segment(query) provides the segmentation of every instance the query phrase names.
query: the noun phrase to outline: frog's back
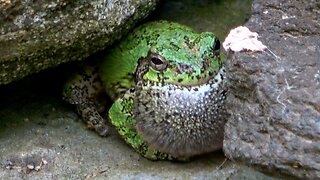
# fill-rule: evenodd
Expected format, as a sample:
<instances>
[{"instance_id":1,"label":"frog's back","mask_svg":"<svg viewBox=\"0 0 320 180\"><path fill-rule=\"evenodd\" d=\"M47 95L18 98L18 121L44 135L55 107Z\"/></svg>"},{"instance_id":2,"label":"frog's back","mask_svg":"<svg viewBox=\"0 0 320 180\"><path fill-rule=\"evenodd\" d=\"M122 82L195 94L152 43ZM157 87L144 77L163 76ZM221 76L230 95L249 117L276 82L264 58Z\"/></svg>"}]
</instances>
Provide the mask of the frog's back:
<instances>
[{"instance_id":1,"label":"frog's back","mask_svg":"<svg viewBox=\"0 0 320 180\"><path fill-rule=\"evenodd\" d=\"M148 53L153 48L166 48L166 45L172 42L180 41L184 41L184 37L189 37L195 34L192 29L175 23L164 21L157 21L155 22L147 23L137 28L131 33L126 37L112 47L101 61L100 66L100 76L104 84L108 94L114 99L115 99L126 90L133 86L134 74L139 59L147 57Z\"/></svg>"}]
</instances>

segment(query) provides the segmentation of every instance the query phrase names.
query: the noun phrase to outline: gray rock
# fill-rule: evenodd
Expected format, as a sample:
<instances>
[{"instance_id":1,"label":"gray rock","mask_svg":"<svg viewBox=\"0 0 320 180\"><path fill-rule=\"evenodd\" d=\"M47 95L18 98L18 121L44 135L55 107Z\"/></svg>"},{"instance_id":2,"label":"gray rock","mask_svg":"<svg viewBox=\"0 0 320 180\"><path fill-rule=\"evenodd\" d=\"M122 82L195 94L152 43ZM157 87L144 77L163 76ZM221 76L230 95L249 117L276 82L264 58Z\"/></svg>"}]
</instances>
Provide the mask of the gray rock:
<instances>
[{"instance_id":1,"label":"gray rock","mask_svg":"<svg viewBox=\"0 0 320 180\"><path fill-rule=\"evenodd\" d=\"M158 0L142 0L130 1L124 0L112 1L98 0L90 1L86 0L76 1L69 0L63 1L58 0L52 1L46 0L35 3L29 0L14 0L10 1L0 1L0 62L1 66L0 71L0 84L5 84L23 77L29 74L34 73L47 68L52 67L64 62L76 60L81 60L93 53L103 49L115 40L120 38L121 34L126 32L139 20L146 17L150 11L154 9Z\"/></svg>"},{"instance_id":2,"label":"gray rock","mask_svg":"<svg viewBox=\"0 0 320 180\"><path fill-rule=\"evenodd\" d=\"M253 14L246 26L250 29L259 33L262 42L280 58L276 58L269 53L235 53L227 63L227 68L229 75L230 95L227 100L228 112L230 116L225 128L224 151L227 157L236 161L241 161L253 166L271 172L279 172L300 178L308 178L313 179L320 178L320 57L320 26L319 22L320 14L320 3L316 1L300 1L296 0L284 1L276 1L254 0L253 5Z\"/></svg>"},{"instance_id":3,"label":"gray rock","mask_svg":"<svg viewBox=\"0 0 320 180\"><path fill-rule=\"evenodd\" d=\"M74 179L106 179L115 180L122 179L151 180L170 179L183 180L187 179L214 180L228 179L233 180L243 179L250 180L276 180L257 171L235 162L225 161L225 157L221 151L216 152L197 157L186 163L163 161L151 161L144 158L134 151L133 148L126 144L114 128L111 128L111 135L107 137L101 137L95 132L88 129L76 114L73 109L60 100L60 93L55 90L57 83L51 84L57 80L52 80L43 82L41 78L54 76L54 72L61 72L61 67L53 68L52 72L45 71L20 81L4 86L0 86L0 179L31 180ZM38 87L40 83L42 87Z\"/></svg>"}]
</instances>

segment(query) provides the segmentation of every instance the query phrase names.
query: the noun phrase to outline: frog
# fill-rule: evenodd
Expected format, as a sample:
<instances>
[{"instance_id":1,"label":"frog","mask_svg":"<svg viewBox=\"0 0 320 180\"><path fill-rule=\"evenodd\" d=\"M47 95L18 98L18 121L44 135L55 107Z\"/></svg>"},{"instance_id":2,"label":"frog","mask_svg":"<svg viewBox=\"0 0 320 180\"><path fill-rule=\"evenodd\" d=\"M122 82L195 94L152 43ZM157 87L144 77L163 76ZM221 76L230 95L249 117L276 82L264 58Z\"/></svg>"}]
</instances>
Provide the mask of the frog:
<instances>
[{"instance_id":1,"label":"frog","mask_svg":"<svg viewBox=\"0 0 320 180\"><path fill-rule=\"evenodd\" d=\"M191 28L178 23L161 20L142 24L111 47L107 49L103 56L97 59L92 63L84 65L81 71L71 76L64 86L63 93L63 99L76 107L78 113L89 128L94 129L100 136L106 136L110 134L111 126L106 124L109 120L112 125L126 142L140 155L151 160L186 160L198 155L208 153L222 148L223 141L224 125L226 121L224 101L227 95L226 76L223 53L220 52L220 40L211 32L196 32ZM106 94L112 99L113 103L107 113L103 107Z\"/></svg>"}]
</instances>

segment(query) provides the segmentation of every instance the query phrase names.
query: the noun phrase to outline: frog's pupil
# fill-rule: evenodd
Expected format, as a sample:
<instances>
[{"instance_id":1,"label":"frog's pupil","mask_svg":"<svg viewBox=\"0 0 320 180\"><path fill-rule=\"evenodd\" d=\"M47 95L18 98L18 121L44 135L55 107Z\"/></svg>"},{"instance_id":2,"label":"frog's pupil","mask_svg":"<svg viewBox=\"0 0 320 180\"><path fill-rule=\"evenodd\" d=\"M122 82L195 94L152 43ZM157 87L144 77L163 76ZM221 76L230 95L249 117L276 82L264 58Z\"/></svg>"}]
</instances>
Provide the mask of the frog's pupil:
<instances>
[{"instance_id":1,"label":"frog's pupil","mask_svg":"<svg viewBox=\"0 0 320 180\"><path fill-rule=\"evenodd\" d=\"M163 64L163 61L160 59L156 57L152 57L151 59L152 63L156 64L154 65L159 65Z\"/></svg>"}]
</instances>

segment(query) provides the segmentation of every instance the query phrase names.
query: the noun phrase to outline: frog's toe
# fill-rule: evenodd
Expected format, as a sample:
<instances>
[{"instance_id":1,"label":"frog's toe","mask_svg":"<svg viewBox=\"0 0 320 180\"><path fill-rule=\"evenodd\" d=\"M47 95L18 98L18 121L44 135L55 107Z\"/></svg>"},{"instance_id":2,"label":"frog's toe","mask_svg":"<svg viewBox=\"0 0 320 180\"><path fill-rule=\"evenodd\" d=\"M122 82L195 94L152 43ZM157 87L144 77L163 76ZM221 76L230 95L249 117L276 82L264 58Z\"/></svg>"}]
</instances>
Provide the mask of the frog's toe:
<instances>
[{"instance_id":1,"label":"frog's toe","mask_svg":"<svg viewBox=\"0 0 320 180\"><path fill-rule=\"evenodd\" d=\"M93 129L101 136L105 136L109 135L109 132L111 128L106 124L106 120L100 115L95 106L94 103L85 103L77 105L77 109L78 113L82 116L83 121L86 122L87 125L89 129Z\"/></svg>"},{"instance_id":2,"label":"frog's toe","mask_svg":"<svg viewBox=\"0 0 320 180\"><path fill-rule=\"evenodd\" d=\"M105 136L111 135L110 134L110 127L106 125L99 125L101 126L97 126L96 125L95 130L99 135L104 137Z\"/></svg>"}]
</instances>

